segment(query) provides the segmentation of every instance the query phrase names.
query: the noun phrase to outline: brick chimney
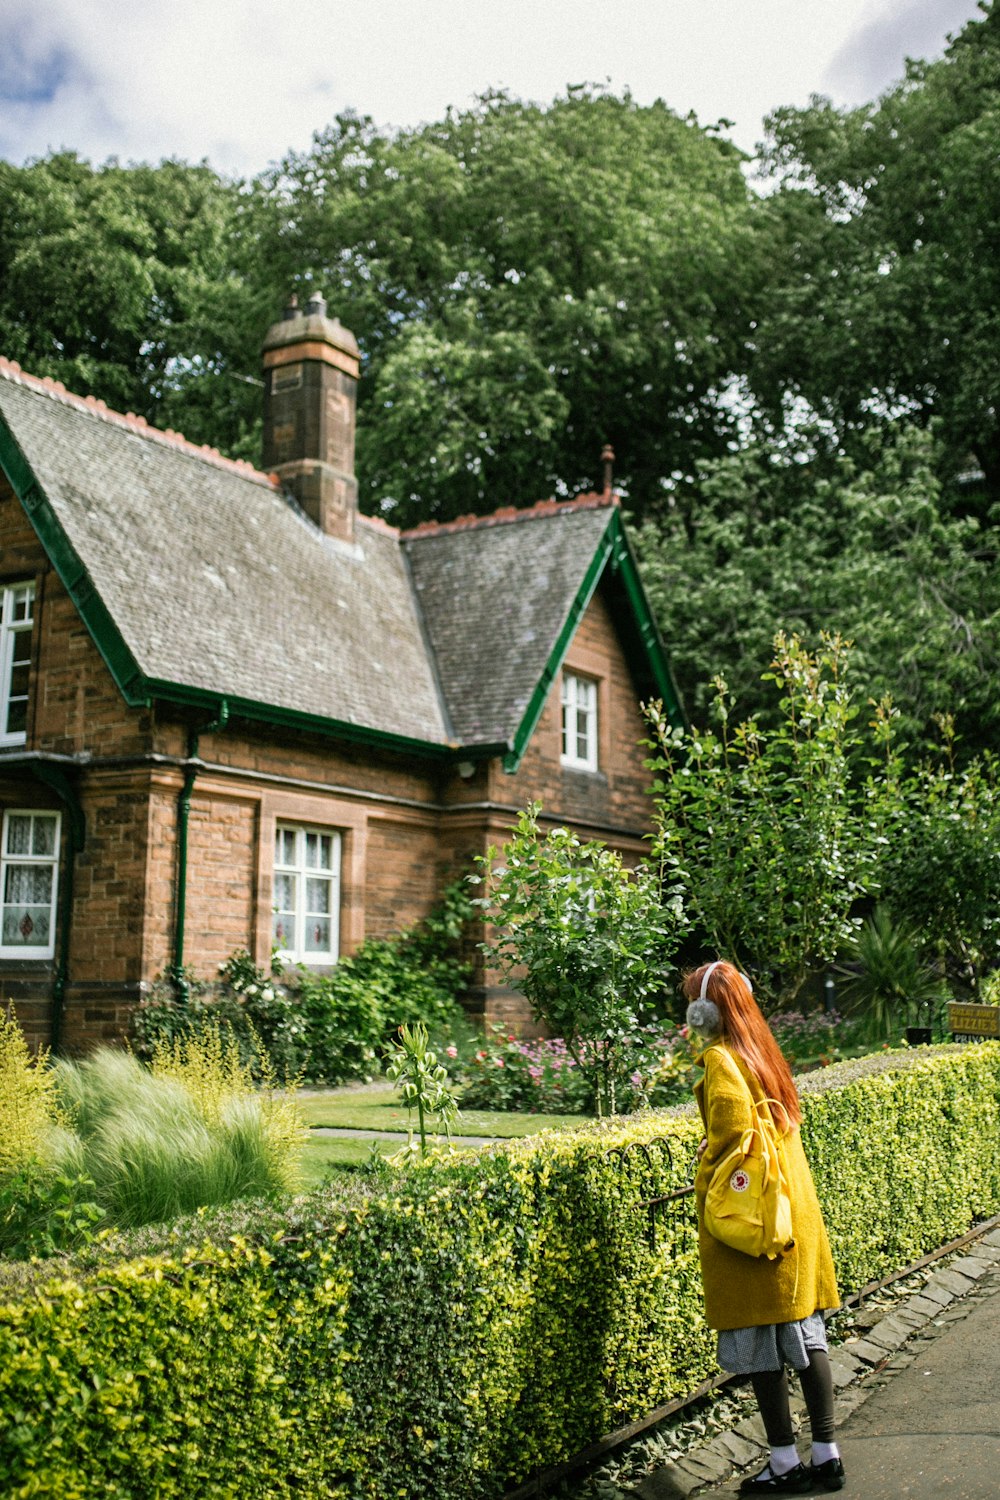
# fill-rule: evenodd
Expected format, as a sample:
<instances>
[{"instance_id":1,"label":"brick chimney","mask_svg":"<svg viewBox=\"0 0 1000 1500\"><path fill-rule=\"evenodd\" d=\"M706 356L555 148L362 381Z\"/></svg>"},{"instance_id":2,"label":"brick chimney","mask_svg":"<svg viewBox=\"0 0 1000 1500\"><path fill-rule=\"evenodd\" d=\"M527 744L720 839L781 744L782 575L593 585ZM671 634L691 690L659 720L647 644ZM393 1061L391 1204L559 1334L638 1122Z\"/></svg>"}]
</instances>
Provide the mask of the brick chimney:
<instances>
[{"instance_id":1,"label":"brick chimney","mask_svg":"<svg viewBox=\"0 0 1000 1500\"><path fill-rule=\"evenodd\" d=\"M315 292L301 312L294 294L281 320L270 327L263 343L264 405L263 468L276 474L322 531L347 542L353 542L357 501L357 483L354 472L357 380L359 373L359 349L353 334L327 316L325 298Z\"/></svg>"}]
</instances>

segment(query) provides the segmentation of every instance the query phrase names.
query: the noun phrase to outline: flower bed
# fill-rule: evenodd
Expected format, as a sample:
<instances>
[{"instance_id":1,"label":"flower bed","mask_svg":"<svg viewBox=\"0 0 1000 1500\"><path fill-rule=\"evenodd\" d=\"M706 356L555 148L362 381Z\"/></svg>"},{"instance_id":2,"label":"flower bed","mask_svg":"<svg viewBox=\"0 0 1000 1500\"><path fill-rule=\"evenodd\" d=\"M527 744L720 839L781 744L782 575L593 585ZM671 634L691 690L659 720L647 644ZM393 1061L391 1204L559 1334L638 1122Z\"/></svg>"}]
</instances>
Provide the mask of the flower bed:
<instances>
[{"instance_id":1,"label":"flower bed","mask_svg":"<svg viewBox=\"0 0 1000 1500\"><path fill-rule=\"evenodd\" d=\"M553 1114L594 1112L594 1092L572 1051L563 1039L523 1040L501 1028L496 1028L465 1064L460 1076L463 1108L501 1109ZM688 1040L687 1029L660 1024L637 1028L628 1048L634 1063L626 1088L617 1097L618 1112L625 1113L644 1107L665 1108L690 1099L694 1073L695 1048ZM591 1058L599 1055L601 1043L578 1043Z\"/></svg>"}]
</instances>

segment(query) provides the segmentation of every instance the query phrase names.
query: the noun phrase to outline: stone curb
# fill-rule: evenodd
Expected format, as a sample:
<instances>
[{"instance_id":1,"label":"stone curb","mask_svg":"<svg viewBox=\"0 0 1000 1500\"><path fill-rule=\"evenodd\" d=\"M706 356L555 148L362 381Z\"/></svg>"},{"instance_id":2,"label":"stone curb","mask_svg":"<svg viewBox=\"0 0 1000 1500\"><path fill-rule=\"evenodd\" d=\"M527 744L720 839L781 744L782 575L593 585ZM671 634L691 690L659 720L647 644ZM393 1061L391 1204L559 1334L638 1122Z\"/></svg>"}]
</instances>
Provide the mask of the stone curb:
<instances>
[{"instance_id":1,"label":"stone curb","mask_svg":"<svg viewBox=\"0 0 1000 1500\"><path fill-rule=\"evenodd\" d=\"M977 1286L981 1278L1000 1264L1000 1229L993 1229L966 1254L934 1273L923 1289L907 1298L863 1334L831 1347L830 1355L835 1389L835 1409L838 1425L866 1401L875 1388L870 1377L907 1367L913 1356L905 1351L906 1342L932 1322L952 1321L956 1303ZM643 1500L682 1500L708 1492L754 1465L763 1465L767 1456L766 1438L759 1416L754 1416L649 1473L625 1495ZM805 1409L798 1393L791 1400L793 1417L798 1427Z\"/></svg>"}]
</instances>

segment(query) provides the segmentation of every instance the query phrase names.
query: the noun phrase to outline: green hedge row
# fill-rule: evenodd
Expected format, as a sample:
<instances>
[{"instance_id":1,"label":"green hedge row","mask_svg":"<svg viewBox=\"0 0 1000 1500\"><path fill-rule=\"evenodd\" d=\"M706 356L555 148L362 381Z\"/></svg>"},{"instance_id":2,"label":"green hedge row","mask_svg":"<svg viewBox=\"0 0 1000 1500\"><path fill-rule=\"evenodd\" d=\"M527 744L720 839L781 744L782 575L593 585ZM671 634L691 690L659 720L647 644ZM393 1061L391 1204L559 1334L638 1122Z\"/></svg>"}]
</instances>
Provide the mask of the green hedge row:
<instances>
[{"instance_id":1,"label":"green hedge row","mask_svg":"<svg viewBox=\"0 0 1000 1500\"><path fill-rule=\"evenodd\" d=\"M69 1266L8 1269L0 1279L0 1471L5 1498L60 1495L60 1500L312 1496L393 1500L488 1500L645 1410L685 1392L714 1370L713 1338L704 1327L690 1203L658 1213L654 1245L642 1200L668 1193L688 1179L700 1125L675 1111L446 1160L391 1182L316 1193L280 1213L245 1210L198 1221L198 1249L185 1252L176 1233L133 1237L131 1259L116 1258L107 1248ZM806 1094L804 1129L845 1290L896 1268L1000 1209L1000 1047L991 1044L840 1065L819 1077Z\"/></svg>"}]
</instances>

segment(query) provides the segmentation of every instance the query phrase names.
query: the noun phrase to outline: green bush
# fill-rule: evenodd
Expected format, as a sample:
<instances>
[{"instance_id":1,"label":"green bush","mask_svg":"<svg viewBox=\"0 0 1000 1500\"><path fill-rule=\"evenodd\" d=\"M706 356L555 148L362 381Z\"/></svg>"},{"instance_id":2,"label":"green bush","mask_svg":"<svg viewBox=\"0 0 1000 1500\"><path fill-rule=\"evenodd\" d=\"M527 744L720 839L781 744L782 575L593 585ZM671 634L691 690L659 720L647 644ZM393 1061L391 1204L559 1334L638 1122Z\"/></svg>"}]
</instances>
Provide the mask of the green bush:
<instances>
[{"instance_id":1,"label":"green bush","mask_svg":"<svg viewBox=\"0 0 1000 1500\"><path fill-rule=\"evenodd\" d=\"M688 923L675 891L668 890L660 872L644 863L631 870L619 854L599 841L584 842L569 829L556 826L543 835L537 823L542 804L535 802L521 812L501 851L492 846L477 862L485 895L477 903L490 927L489 940L481 945L492 965L512 980L530 1004L533 1019L565 1042L600 1115L612 1115L632 1109L630 1079L637 1069L637 1035L661 1012L674 954Z\"/></svg>"},{"instance_id":2,"label":"green bush","mask_svg":"<svg viewBox=\"0 0 1000 1500\"><path fill-rule=\"evenodd\" d=\"M618 1425L697 1386L714 1368L714 1337L704 1325L690 1197L658 1215L653 1239L645 1202L688 1181L701 1122L688 1110L663 1112L431 1162L385 1180L324 1189L277 1212L242 1209L141 1237L142 1257L123 1261L129 1242L94 1249L47 1281L37 1268L0 1270L0 1462L9 1500L55 1494L68 1500L155 1494L163 1500L312 1493L330 1500L489 1500ZM985 1043L841 1063L803 1081L805 1145L814 1167L844 1291L886 1274L1000 1209L1000 1046Z\"/></svg>"},{"instance_id":3,"label":"green bush","mask_svg":"<svg viewBox=\"0 0 1000 1500\"><path fill-rule=\"evenodd\" d=\"M462 1108L518 1111L554 1114L598 1113L594 1084L595 1069L580 1068L576 1055L561 1038L530 1040L520 1039L503 1027L493 1027L464 1063L459 1075ZM693 1048L688 1042L686 1030L662 1022L636 1026L623 1040L621 1055L625 1067L615 1100L621 1114L645 1107L660 1108L690 1099L695 1073ZM575 1051L586 1056L588 1049L598 1050L602 1043L578 1041Z\"/></svg>"},{"instance_id":4,"label":"green bush","mask_svg":"<svg viewBox=\"0 0 1000 1500\"><path fill-rule=\"evenodd\" d=\"M398 937L368 940L327 974L316 974L300 967L297 982L308 1042L307 1078L334 1084L354 1079L370 1079L380 1071L380 1055L401 1025L424 1024L439 1052L445 1042L469 1029L459 998L469 981L472 965L461 953L462 934L474 908L463 880L448 888L439 906L422 922Z\"/></svg>"},{"instance_id":5,"label":"green bush","mask_svg":"<svg viewBox=\"0 0 1000 1500\"><path fill-rule=\"evenodd\" d=\"M132 1046L141 1060L150 1061L158 1046L223 1026L235 1037L243 1061L260 1077L265 1069L280 1078L333 1084L358 1079L369 1080L380 1072L380 1054L401 1024L423 1023L437 1046L470 1030L458 998L469 983L471 964L462 953L463 933L474 909L463 880L445 890L440 903L426 918L398 936L367 941L327 973L316 973L303 966L282 969L277 959L272 974L259 969L245 950L238 950L221 966L217 984L205 984L188 975L188 1000L181 1004L170 985L160 981L132 1014Z\"/></svg>"},{"instance_id":6,"label":"green bush","mask_svg":"<svg viewBox=\"0 0 1000 1500\"><path fill-rule=\"evenodd\" d=\"M131 1046L141 1061L150 1062L158 1047L224 1027L237 1043L242 1061L260 1078L265 1069L287 1081L306 1071L309 1055L308 1023L296 996L274 975L259 969L245 950L236 950L219 968L219 980L211 985L187 972L187 1000L177 1000L173 984L158 979L131 1017Z\"/></svg>"}]
</instances>

